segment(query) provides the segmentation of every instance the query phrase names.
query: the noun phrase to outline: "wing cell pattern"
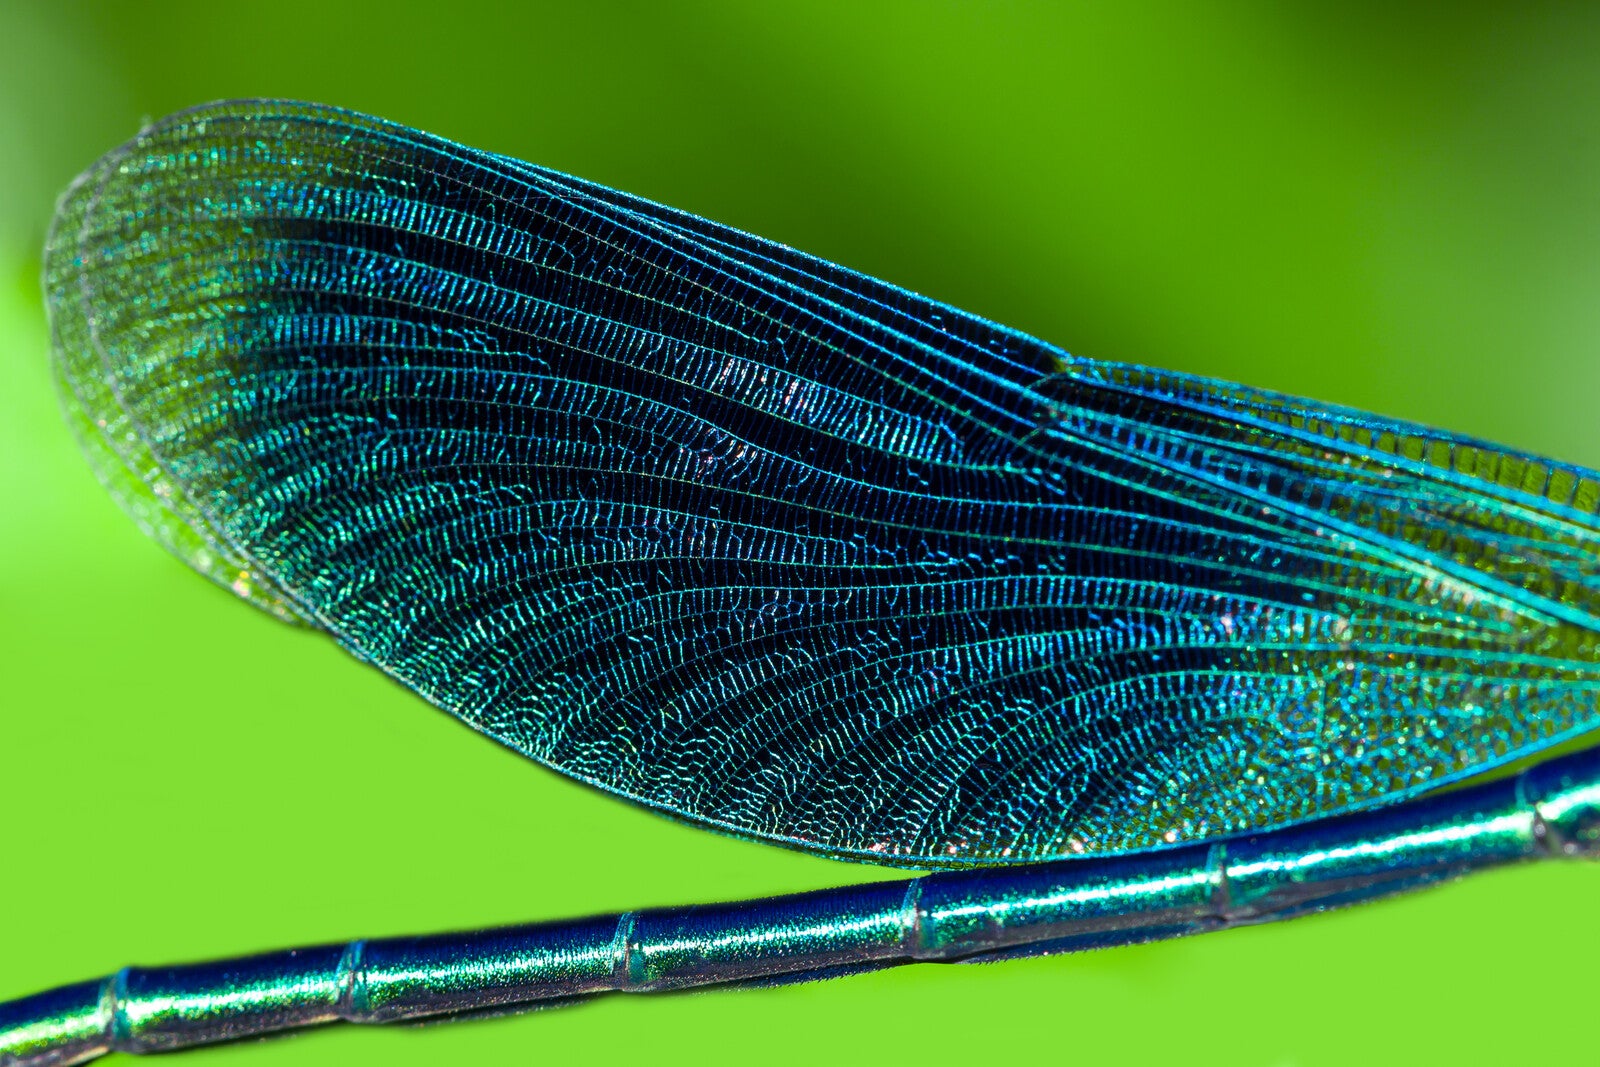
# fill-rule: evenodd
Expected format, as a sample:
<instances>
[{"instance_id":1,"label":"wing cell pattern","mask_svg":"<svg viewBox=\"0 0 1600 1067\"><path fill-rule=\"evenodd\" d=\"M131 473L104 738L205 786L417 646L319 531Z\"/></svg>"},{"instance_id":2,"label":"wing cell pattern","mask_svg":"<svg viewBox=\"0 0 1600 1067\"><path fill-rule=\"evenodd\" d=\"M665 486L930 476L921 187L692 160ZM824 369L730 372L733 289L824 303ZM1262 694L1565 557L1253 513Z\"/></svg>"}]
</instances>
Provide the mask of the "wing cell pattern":
<instances>
[{"instance_id":1,"label":"wing cell pattern","mask_svg":"<svg viewBox=\"0 0 1600 1067\"><path fill-rule=\"evenodd\" d=\"M1079 358L981 319L752 236L540 168L333 108L256 102L209 106L166 119L94 165L64 197L47 251L46 284L64 401L100 474L140 523L195 568L280 616L317 626L472 727L545 764L614 793L714 827L826 852L918 865L1012 862L1185 843L1369 807L1482 771L1596 725L1597 475L1442 432L1209 380Z\"/></svg>"}]
</instances>

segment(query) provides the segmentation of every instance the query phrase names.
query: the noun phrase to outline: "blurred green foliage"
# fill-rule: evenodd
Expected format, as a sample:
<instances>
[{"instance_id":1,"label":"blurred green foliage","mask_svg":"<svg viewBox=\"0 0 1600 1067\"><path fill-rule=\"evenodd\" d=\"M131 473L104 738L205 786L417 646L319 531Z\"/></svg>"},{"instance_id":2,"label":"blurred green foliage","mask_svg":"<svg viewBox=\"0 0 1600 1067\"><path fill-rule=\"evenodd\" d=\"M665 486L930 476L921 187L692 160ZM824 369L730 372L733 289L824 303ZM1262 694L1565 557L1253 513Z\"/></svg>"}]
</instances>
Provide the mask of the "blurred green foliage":
<instances>
[{"instance_id":1,"label":"blurred green foliage","mask_svg":"<svg viewBox=\"0 0 1600 1067\"><path fill-rule=\"evenodd\" d=\"M275 946L786 891L883 874L688 830L570 785L463 731L319 638L258 618L145 543L91 482L54 410L35 274L52 198L74 173L157 115L212 98L286 95L349 106L565 170L775 238L1040 335L1078 353L1205 373L1412 418L1600 466L1600 299L1600 8L1369 4L694 4L272 3L0 4L0 458L0 812L0 997L116 968ZM1591 1058L1589 964L1600 952L1594 869L1509 872L1354 912L1146 948L979 968L922 968L788 990L620 1000L513 1020L402 1032L337 1032L194 1055L183 1062L499 1062L513 1057L707 1063L987 1062L996 1058L1292 1064Z\"/></svg>"}]
</instances>

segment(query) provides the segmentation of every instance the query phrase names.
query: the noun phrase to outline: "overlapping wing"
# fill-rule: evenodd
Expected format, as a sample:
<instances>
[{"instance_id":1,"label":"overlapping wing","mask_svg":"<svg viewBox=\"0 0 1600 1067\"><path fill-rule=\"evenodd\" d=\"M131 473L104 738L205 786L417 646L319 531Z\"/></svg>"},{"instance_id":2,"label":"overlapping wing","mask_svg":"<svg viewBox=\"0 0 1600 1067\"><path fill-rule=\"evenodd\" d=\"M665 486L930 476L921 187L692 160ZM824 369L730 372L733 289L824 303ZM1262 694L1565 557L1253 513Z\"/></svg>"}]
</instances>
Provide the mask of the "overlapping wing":
<instances>
[{"instance_id":1,"label":"overlapping wing","mask_svg":"<svg viewBox=\"0 0 1600 1067\"><path fill-rule=\"evenodd\" d=\"M723 829L827 852L918 864L1008 862L1183 843L1372 806L1477 772L1597 724L1597 475L1436 431L1206 380L1083 359L932 301L736 231L542 169L344 111L294 103L213 104L160 122L91 168L64 198L47 251L46 280L63 394L98 469L138 520L196 568L281 616L310 621L452 714L525 755L606 790Z\"/></svg>"}]
</instances>

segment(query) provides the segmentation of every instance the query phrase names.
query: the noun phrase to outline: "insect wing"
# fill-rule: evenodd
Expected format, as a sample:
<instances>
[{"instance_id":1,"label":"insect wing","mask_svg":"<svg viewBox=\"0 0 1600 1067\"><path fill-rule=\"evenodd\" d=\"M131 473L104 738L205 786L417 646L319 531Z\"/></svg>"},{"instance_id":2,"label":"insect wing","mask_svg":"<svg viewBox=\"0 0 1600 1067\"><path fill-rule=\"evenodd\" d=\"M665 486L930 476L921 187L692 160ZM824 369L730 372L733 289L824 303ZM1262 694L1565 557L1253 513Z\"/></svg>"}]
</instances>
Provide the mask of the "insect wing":
<instances>
[{"instance_id":1,"label":"insect wing","mask_svg":"<svg viewBox=\"0 0 1600 1067\"><path fill-rule=\"evenodd\" d=\"M66 403L96 466L136 519L194 567L282 617L312 623L474 728L566 774L680 817L817 851L912 864L998 863L1147 848L1269 828L1412 796L1595 726L1596 475L1437 431L1203 379L1089 360L790 249L572 178L347 112L309 105L251 102L209 106L166 119L96 164L63 199L47 252L46 287Z\"/></svg>"}]
</instances>

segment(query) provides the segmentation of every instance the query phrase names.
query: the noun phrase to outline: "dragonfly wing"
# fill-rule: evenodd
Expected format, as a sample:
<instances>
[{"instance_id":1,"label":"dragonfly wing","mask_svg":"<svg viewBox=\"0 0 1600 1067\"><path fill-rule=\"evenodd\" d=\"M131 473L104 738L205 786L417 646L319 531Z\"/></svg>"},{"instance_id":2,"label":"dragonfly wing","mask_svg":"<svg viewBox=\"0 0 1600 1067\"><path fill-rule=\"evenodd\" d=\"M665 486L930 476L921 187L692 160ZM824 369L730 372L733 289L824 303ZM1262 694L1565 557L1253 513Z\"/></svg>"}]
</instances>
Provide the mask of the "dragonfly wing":
<instances>
[{"instance_id":1,"label":"dragonfly wing","mask_svg":"<svg viewBox=\"0 0 1600 1067\"><path fill-rule=\"evenodd\" d=\"M309 105L253 102L210 106L166 119L93 167L63 199L47 252L46 284L64 396L98 469L141 523L192 565L280 616L310 622L473 727L566 774L684 818L820 851L915 864L991 863L1160 847L1368 807L1471 774L1596 725L1596 475L1432 430L1202 379L1074 358L1046 344L790 249L591 184L355 114Z\"/></svg>"}]
</instances>

